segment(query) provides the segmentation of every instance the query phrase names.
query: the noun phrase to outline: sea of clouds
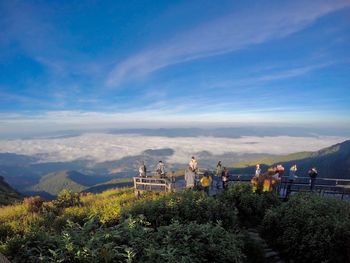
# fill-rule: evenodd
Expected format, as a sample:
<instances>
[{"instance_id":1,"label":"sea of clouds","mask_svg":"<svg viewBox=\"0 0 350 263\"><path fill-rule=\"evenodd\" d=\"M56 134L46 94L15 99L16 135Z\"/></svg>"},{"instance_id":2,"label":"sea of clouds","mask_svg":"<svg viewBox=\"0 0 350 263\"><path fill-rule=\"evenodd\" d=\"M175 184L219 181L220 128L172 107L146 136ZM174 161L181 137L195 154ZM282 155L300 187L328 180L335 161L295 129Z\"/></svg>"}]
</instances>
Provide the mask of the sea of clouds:
<instances>
[{"instance_id":1,"label":"sea of clouds","mask_svg":"<svg viewBox=\"0 0 350 263\"><path fill-rule=\"evenodd\" d=\"M343 141L347 139L343 137L328 136L316 137L295 137L285 136L263 137L245 136L238 138L194 137L174 137L148 136L123 134L87 133L76 137L41 139L28 139L0 140L0 152L6 152L40 157L41 162L73 161L80 159L87 159L95 162L99 162L117 160L126 156L132 156L142 154L142 152L148 149L157 149L170 148L175 151L174 155L169 157L168 163L187 163L190 157L201 151L207 151L215 155L220 155L226 153L254 153L285 154L302 151L314 151Z\"/></svg>"}]
</instances>

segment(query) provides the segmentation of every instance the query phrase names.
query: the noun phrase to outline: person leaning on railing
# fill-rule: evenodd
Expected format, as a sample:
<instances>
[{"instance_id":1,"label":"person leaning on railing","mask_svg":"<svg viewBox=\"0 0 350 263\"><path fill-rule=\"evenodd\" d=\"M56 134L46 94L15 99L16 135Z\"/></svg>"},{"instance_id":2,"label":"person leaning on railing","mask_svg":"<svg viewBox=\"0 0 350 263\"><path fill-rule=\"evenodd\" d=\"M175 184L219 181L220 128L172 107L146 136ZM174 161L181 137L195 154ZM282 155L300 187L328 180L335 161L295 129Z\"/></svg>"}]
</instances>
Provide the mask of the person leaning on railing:
<instances>
[{"instance_id":1,"label":"person leaning on railing","mask_svg":"<svg viewBox=\"0 0 350 263\"><path fill-rule=\"evenodd\" d=\"M289 194L290 196L292 186L294 182L294 181L297 177L296 173L297 171L297 166L295 163L290 169L289 174L286 193L286 198L288 198Z\"/></svg>"},{"instance_id":2,"label":"person leaning on railing","mask_svg":"<svg viewBox=\"0 0 350 263\"><path fill-rule=\"evenodd\" d=\"M161 178L165 178L166 176L165 170L165 166L164 163L160 160L158 163L156 170L157 177L158 175Z\"/></svg>"},{"instance_id":3,"label":"person leaning on railing","mask_svg":"<svg viewBox=\"0 0 350 263\"><path fill-rule=\"evenodd\" d=\"M313 191L314 189L315 184L318 173L316 168L314 167L310 169L308 173L308 174L310 178L310 191Z\"/></svg>"}]
</instances>

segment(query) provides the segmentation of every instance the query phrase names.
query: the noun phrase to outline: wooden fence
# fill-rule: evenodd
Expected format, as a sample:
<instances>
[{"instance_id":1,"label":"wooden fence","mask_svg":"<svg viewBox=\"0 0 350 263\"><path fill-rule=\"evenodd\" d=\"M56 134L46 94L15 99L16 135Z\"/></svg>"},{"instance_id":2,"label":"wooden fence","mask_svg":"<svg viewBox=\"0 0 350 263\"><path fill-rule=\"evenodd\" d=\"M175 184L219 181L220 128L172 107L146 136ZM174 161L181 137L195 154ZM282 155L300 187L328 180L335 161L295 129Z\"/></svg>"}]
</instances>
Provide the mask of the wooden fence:
<instances>
[{"instance_id":1,"label":"wooden fence","mask_svg":"<svg viewBox=\"0 0 350 263\"><path fill-rule=\"evenodd\" d=\"M167 178L141 177L133 177L134 187L135 193L138 197L142 192L147 191L168 192L170 192L174 190L174 183L171 179Z\"/></svg>"}]
</instances>

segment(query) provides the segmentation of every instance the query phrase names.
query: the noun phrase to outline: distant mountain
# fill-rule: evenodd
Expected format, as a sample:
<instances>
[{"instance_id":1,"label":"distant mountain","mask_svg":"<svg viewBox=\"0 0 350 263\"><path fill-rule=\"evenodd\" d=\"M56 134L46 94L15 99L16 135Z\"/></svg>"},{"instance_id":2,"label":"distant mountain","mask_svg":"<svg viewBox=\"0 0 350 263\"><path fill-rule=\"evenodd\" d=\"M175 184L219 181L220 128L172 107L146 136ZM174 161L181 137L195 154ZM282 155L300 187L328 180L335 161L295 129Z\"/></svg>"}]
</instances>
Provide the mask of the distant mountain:
<instances>
[{"instance_id":1,"label":"distant mountain","mask_svg":"<svg viewBox=\"0 0 350 263\"><path fill-rule=\"evenodd\" d=\"M30 156L17 154L11 153L0 153L0 165L6 165L8 166L12 165L21 166L25 166L30 164L36 161L38 161L38 158Z\"/></svg>"},{"instance_id":2,"label":"distant mountain","mask_svg":"<svg viewBox=\"0 0 350 263\"><path fill-rule=\"evenodd\" d=\"M108 190L108 189L125 187L129 187L133 186L133 179L131 178L117 178L110 180L110 181L95 185L91 187L84 190L82 191L84 192L99 193Z\"/></svg>"},{"instance_id":3,"label":"distant mountain","mask_svg":"<svg viewBox=\"0 0 350 263\"><path fill-rule=\"evenodd\" d=\"M110 177L103 177L86 175L75 171L61 171L59 172L51 173L42 177L39 182L39 183L27 190L30 191L34 191L38 193L42 192L47 193L51 195L57 195L61 190L65 189L69 189L75 192L80 192L90 187L103 182L110 180Z\"/></svg>"},{"instance_id":4,"label":"distant mountain","mask_svg":"<svg viewBox=\"0 0 350 263\"><path fill-rule=\"evenodd\" d=\"M3 177L0 176L0 206L3 205L7 205L15 202L21 200L21 198L20 194L15 191L9 184L5 182Z\"/></svg>"},{"instance_id":5,"label":"distant mountain","mask_svg":"<svg viewBox=\"0 0 350 263\"><path fill-rule=\"evenodd\" d=\"M259 163L263 165L263 169L266 169L266 167L274 164L283 164L288 170L293 164L297 164L298 168L298 174L301 176L307 176L308 170L312 167L317 167L320 177L329 178L333 178L350 179L350 139L341 143L313 152L303 152L287 155L254 160L253 161L237 163L233 165L232 173L254 173L255 169L255 164Z\"/></svg>"},{"instance_id":6,"label":"distant mountain","mask_svg":"<svg viewBox=\"0 0 350 263\"><path fill-rule=\"evenodd\" d=\"M227 138L238 138L244 136L288 136L301 137L330 136L348 136L350 132L350 129L322 128L298 127L272 126L262 126L246 125L248 126L232 127L210 128L170 128L148 129L111 129L107 131L112 134L132 134L148 136L182 137L188 137L209 136Z\"/></svg>"}]
</instances>

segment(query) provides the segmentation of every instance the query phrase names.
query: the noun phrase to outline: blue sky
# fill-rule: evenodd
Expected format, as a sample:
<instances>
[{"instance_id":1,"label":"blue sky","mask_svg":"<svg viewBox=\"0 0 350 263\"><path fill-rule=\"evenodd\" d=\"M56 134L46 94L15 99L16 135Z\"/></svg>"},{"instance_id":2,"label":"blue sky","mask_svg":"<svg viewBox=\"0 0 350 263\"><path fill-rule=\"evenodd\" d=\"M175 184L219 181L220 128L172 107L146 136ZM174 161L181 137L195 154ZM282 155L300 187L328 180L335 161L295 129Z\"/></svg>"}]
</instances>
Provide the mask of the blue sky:
<instances>
[{"instance_id":1,"label":"blue sky","mask_svg":"<svg viewBox=\"0 0 350 263\"><path fill-rule=\"evenodd\" d=\"M297 124L350 127L350 0L314 1L134 1L14 1L0 0L0 124L7 133L25 129L38 130L103 127L130 127L159 125L193 125L197 123L228 124L233 123L284 124L288 125Z\"/></svg>"}]
</instances>

